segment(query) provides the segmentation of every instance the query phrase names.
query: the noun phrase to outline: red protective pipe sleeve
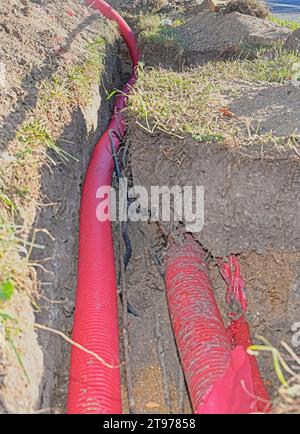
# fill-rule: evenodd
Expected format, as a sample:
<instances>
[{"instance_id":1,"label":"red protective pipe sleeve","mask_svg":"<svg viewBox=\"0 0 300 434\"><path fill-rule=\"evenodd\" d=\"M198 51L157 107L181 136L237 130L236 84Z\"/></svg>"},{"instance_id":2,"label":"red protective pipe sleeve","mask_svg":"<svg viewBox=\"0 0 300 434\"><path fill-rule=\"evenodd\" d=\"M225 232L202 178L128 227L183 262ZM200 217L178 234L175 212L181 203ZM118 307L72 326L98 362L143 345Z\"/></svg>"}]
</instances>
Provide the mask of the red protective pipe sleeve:
<instances>
[{"instance_id":1,"label":"red protective pipe sleeve","mask_svg":"<svg viewBox=\"0 0 300 434\"><path fill-rule=\"evenodd\" d=\"M101 363L92 355L72 346L69 379L69 386L67 408L67 413L121 413L121 398L118 333L117 302L117 293L115 273L114 254L111 223L109 221L101 222L96 218L96 209L99 203L96 194L99 187L111 185L113 163L108 130L114 130L120 134L114 135L114 144L116 151L120 143L120 136L124 135L125 129L124 118L121 111L126 103L126 96L136 79L135 71L139 57L137 43L131 30L127 24L108 4L101 0L92 1L86 0L86 3L107 17L117 22L121 34L128 46L133 64L133 72L127 84L122 91L122 95L117 96L112 118L106 130L96 145L91 157L85 179L82 193L80 213L79 244L78 273L75 310L73 333L73 340L102 358L106 364Z\"/></svg>"},{"instance_id":2,"label":"red protective pipe sleeve","mask_svg":"<svg viewBox=\"0 0 300 434\"><path fill-rule=\"evenodd\" d=\"M270 399L261 376L260 373L257 361L255 356L248 355L249 362L254 394L257 398L256 403L257 411L262 412L269 412L271 408ZM247 322L244 317L240 317L239 319L232 322L229 328L229 330L232 336L234 346L241 346L246 351L249 346L252 345L252 342L250 334L249 326Z\"/></svg>"},{"instance_id":3,"label":"red protective pipe sleeve","mask_svg":"<svg viewBox=\"0 0 300 434\"><path fill-rule=\"evenodd\" d=\"M172 324L193 407L194 412L200 414L237 413L268 412L270 408L269 398L260 375L256 359L247 353L247 349L251 342L249 327L243 312L239 318L231 321L230 327L226 330L216 303L212 286L205 261L205 252L190 234L186 234L183 242L180 246L174 244L169 248L166 259L166 290ZM244 282L236 258L230 256L229 263L223 264L221 272L228 284L226 299L230 301L233 297L236 303L240 303L242 311L246 311L246 299L244 291Z\"/></svg>"},{"instance_id":4,"label":"red protective pipe sleeve","mask_svg":"<svg viewBox=\"0 0 300 434\"><path fill-rule=\"evenodd\" d=\"M198 411L205 397L211 390L217 381L223 376L230 363L231 343L228 333L224 325L215 300L212 286L205 261L205 252L191 236L186 235L184 242L180 247L172 245L168 251L166 259L166 290L170 314L174 332L194 412Z\"/></svg>"}]
</instances>

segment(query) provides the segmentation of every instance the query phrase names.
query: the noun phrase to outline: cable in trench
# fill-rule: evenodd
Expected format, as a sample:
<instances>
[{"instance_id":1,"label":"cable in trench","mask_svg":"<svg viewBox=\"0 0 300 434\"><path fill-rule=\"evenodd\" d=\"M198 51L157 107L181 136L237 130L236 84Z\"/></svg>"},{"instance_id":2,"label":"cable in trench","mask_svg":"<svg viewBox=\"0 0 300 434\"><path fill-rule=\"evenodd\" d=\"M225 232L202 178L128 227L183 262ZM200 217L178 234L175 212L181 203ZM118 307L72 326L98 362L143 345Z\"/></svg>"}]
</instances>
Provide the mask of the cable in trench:
<instances>
[{"instance_id":1,"label":"cable in trench","mask_svg":"<svg viewBox=\"0 0 300 434\"><path fill-rule=\"evenodd\" d=\"M124 275L132 255L132 247L130 239L128 232L128 221L122 221L122 219L119 223L121 235L120 243L123 241L125 248L125 252L120 255L120 266L118 278L119 295L123 304L122 273L123 271ZM114 163L114 170L118 186L120 187L120 180L122 176L122 171L118 159L118 155L116 152L114 145L113 134L117 134L117 132L113 130L109 130L109 136L112 154L113 159ZM132 314L133 316L137 317L139 316L137 312L134 308L129 302L126 295L128 313ZM125 199L126 203L122 206L126 206L128 210L128 199L127 194ZM121 266L121 261L123 258L123 266Z\"/></svg>"},{"instance_id":2,"label":"cable in trench","mask_svg":"<svg viewBox=\"0 0 300 434\"><path fill-rule=\"evenodd\" d=\"M130 260L132 253L132 248L130 239L128 235L128 225L127 221L119 221L119 235L118 239L119 253L119 268L118 283L120 299L123 307L122 324L122 330L124 350L125 368L125 372L129 410L129 414L135 414L136 410L133 389L132 370L130 356L130 343L128 327L129 326L128 313L138 316L135 310L128 301L126 281L125 275L127 266ZM114 162L114 170L116 177L118 186L120 187L120 179L122 174L117 155L114 145L113 134L118 134L113 130L109 130L109 136L113 160ZM125 206L128 207L127 195L126 198L126 202Z\"/></svg>"}]
</instances>

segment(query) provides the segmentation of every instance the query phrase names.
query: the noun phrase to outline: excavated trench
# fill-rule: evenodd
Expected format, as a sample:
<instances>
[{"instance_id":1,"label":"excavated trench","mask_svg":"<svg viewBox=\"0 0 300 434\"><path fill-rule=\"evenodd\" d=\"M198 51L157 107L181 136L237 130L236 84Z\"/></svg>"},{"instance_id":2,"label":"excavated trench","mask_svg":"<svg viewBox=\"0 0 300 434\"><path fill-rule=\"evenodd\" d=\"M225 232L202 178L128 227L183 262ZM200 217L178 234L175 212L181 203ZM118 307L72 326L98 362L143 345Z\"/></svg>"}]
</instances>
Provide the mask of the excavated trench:
<instances>
[{"instance_id":1,"label":"excavated trench","mask_svg":"<svg viewBox=\"0 0 300 434\"><path fill-rule=\"evenodd\" d=\"M248 158L226 153L223 149L195 149L195 143L189 142L183 146L167 136L161 134L152 137L132 127L128 136L133 183L140 185L172 185L171 179L181 186L196 183L206 188L206 217L204 230L199 236L199 241L211 253L209 264L218 302L225 313L224 296L225 285L218 272L215 257L237 254L246 282L249 302L248 317L252 333L265 336L277 347L282 339L291 345L293 334L292 327L299 318L300 297L299 290L300 258L297 234L297 212L299 177L298 162L293 158L282 158L271 155L270 159ZM127 297L139 316L128 314L128 328L130 347L130 363L135 411L139 413L191 413L191 408L173 335L165 297L163 257L167 238L173 230L159 224L129 223L129 236L132 246L132 255L126 272ZM37 314L38 322L45 323L70 335L72 329L76 280L78 214L81 183L92 147L110 116L111 105L96 93L88 113L75 112L72 123L66 127L64 134L72 141L76 139L80 169L57 167L43 177L43 184L48 203L56 203L42 209L37 222L37 227L46 227L55 238L54 242L42 233L40 241L46 245L46 256L52 258L47 264L48 273L39 275L44 285L44 295L53 301L44 300L42 310ZM45 371L39 406L64 413L67 392L70 347L58 336L41 332L40 340L45 351ZM260 369L273 396L279 385L269 356L263 354L259 356ZM163 152L156 151L172 148L175 156L184 156L185 163L178 172L175 160L166 159ZM112 84L120 81L120 75L112 61L106 68ZM118 271L120 238L119 227L115 223L114 228L116 262ZM122 303L119 304L121 358L124 367L124 343L122 337ZM124 413L128 411L125 368L122 373ZM90 122L98 125L94 133L88 133L86 125ZM271 182L263 183L266 176Z\"/></svg>"},{"instance_id":2,"label":"excavated trench","mask_svg":"<svg viewBox=\"0 0 300 434\"><path fill-rule=\"evenodd\" d=\"M102 86L96 80L93 86L92 97L88 107L75 109L70 122L65 127L61 135L62 140L57 140L63 150L74 157L74 161L70 164L57 164L53 167L46 166L42 170L43 175L41 180L44 203L36 219L35 227L47 229L48 233L42 232L37 235L36 242L44 246L41 259L39 251L35 249L33 259L46 267L38 269L38 277L42 284L42 296L36 318L37 322L61 331L68 336L72 334L74 303L76 284L78 251L78 225L81 190L82 184L92 150L97 140L106 127L111 115L112 101L107 98L106 89L119 88L124 79L122 75L121 64L118 54L118 46L109 45L107 49L103 76L98 78ZM52 412L65 412L68 382L70 345L58 336L51 333L40 331L39 336L40 343L44 351L44 373L40 391L40 396L38 407L48 409Z\"/></svg>"},{"instance_id":3,"label":"excavated trench","mask_svg":"<svg viewBox=\"0 0 300 434\"><path fill-rule=\"evenodd\" d=\"M228 152L221 148L203 147L188 139L183 143L163 134L150 135L140 130L133 122L130 126L125 145L129 147L129 161L122 171L136 184L148 188L152 185L205 185L205 225L197 240L209 251L209 266L218 301L224 308L224 284L217 270L215 258L234 254L238 256L247 287L249 302L249 320L252 334L260 334L270 339L275 346L284 340L291 344L293 334L291 327L299 319L300 295L299 277L300 273L299 232L299 163L294 157L273 155L273 151L261 158L259 152L247 157ZM128 223L128 232L132 247L132 254L125 274L128 298L138 315L128 314L129 353L132 376L132 391L136 413L191 413L191 408L174 340L165 296L163 259L167 238L178 229L157 223ZM61 331L70 336L72 331L77 268L78 215L82 182L93 146L110 119L112 104L96 84L89 108L74 110L71 122L63 130L61 145L66 152L71 152L79 162L66 166L62 164L43 168L42 187L45 200L34 227L47 229L52 237L42 232L38 234L36 242L45 246L42 261L47 261L46 271L40 268L37 274L43 286L43 297L36 317L38 322ZM40 343L44 350L44 373L38 406L53 412L65 412L69 367L70 346L59 336L41 331L39 335ZM112 49L106 56L104 89L119 88L124 79L118 58ZM262 355L259 359L261 369L270 391L274 393L278 387L278 380L272 371L270 357ZM126 380L124 366L124 342L122 336L122 304L119 303L120 333L124 412L128 411ZM121 239L118 224L113 224L117 273L119 269ZM43 264L36 250L34 259ZM179 160L185 162L179 168L176 164Z\"/></svg>"},{"instance_id":4,"label":"excavated trench","mask_svg":"<svg viewBox=\"0 0 300 434\"><path fill-rule=\"evenodd\" d=\"M206 144L202 146L191 139L177 140L165 133L148 134L132 122L128 134L131 146L131 167L133 184L145 186L149 193L152 185L171 186L197 185L204 186L204 226L202 231L193 235L208 252L207 260L216 297L226 323L225 284L218 269L218 258L226 258L232 253L238 258L245 281L248 303L248 319L252 336L261 335L268 339L275 347L280 348L280 341L284 340L297 351L293 344L294 328L299 319L300 297L299 277L300 273L300 254L298 242L299 226L298 212L299 208L299 162L292 152L281 155L274 149L265 152L263 156L254 149L246 155L239 150L229 152L222 147ZM150 223L142 222L138 228L133 222L131 227L134 244L138 244L140 254L128 268L129 293L136 309L142 311L142 316L154 318L153 313L149 314L150 304L146 303L139 286L144 285L163 297L159 290L164 291L164 283L159 274L158 259L163 263L167 238L180 239L182 224L164 222ZM259 354L260 368L272 397L280 386L269 354ZM141 332L133 318L130 325L133 335ZM145 260L150 263L148 275L143 264Z\"/></svg>"}]
</instances>

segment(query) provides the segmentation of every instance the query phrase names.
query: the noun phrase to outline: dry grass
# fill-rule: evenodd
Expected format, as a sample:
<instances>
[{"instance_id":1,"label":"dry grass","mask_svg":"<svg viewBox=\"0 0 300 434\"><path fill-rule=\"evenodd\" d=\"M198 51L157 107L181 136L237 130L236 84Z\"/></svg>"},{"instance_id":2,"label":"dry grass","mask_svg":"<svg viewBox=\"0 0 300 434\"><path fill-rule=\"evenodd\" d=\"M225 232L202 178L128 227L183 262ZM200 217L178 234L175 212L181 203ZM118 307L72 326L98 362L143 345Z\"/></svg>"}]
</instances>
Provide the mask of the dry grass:
<instances>
[{"instance_id":1,"label":"dry grass","mask_svg":"<svg viewBox=\"0 0 300 434\"><path fill-rule=\"evenodd\" d=\"M286 19L282 19L280 18L275 15L269 14L271 15L268 15L267 19L275 24L276 24L282 27L288 28L293 31L298 29L299 27L300 29L300 23L298 22Z\"/></svg>"},{"instance_id":2,"label":"dry grass","mask_svg":"<svg viewBox=\"0 0 300 434\"><path fill-rule=\"evenodd\" d=\"M266 3L262 0L232 0L222 9L223 13L228 13L237 12L248 15L254 16L260 18L265 18L269 15L270 11Z\"/></svg>"},{"instance_id":3,"label":"dry grass","mask_svg":"<svg viewBox=\"0 0 300 434\"><path fill-rule=\"evenodd\" d=\"M266 352L272 355L273 366L270 366L271 371L273 369L281 385L277 391L277 395L273 401L272 406L272 413L279 414L300 414L300 376L299 372L300 368L300 358L295 352L285 341L281 341L282 351L275 347L263 336L256 336L256 339L262 342L264 344L254 344L247 348L248 353L259 357L259 352Z\"/></svg>"},{"instance_id":4,"label":"dry grass","mask_svg":"<svg viewBox=\"0 0 300 434\"><path fill-rule=\"evenodd\" d=\"M79 64L72 67L64 73L56 73L52 78L42 82L39 92L39 96L36 108L27 118L18 131L14 140L8 145L6 158L1 161L0 180L0 308L5 305L6 295L1 298L1 294L7 293L6 288L13 288L7 299L9 299L15 290L25 291L33 298L37 293L37 288L34 269L30 262L30 253L33 245L28 238L36 213L37 205L40 201L40 171L43 165L50 166L59 163L67 164L73 157L62 150L56 143L62 125L68 122L73 107L79 104L83 106L87 104L91 95L92 83L98 81L103 71L105 48L105 43L102 38L96 37L88 43L86 49L86 58Z\"/></svg>"},{"instance_id":5,"label":"dry grass","mask_svg":"<svg viewBox=\"0 0 300 434\"><path fill-rule=\"evenodd\" d=\"M158 129L180 136L187 134L192 134L197 141L215 141L222 142L228 145L247 145L256 141L263 142L268 142L273 139L270 135L250 134L249 127L242 119L238 119L226 109L226 102L230 96L230 92L236 96L243 90L243 82L251 83L260 81L282 83L291 78L293 64L299 60L299 56L284 51L279 47L275 47L270 57L270 49L259 49L255 60L242 60L213 62L203 66L181 72L176 72L159 68L150 68L146 70L141 65L139 73L139 79L129 99L129 113L137 117L137 120L142 127L150 131ZM282 137L279 144L287 145Z\"/></svg>"},{"instance_id":6,"label":"dry grass","mask_svg":"<svg viewBox=\"0 0 300 434\"><path fill-rule=\"evenodd\" d=\"M183 24L183 20L179 18L175 19L171 19L163 15L157 14L153 14L149 13L139 15L136 19L136 24L139 34L139 38L142 45L150 45L148 46L159 45L165 47L169 47L171 46L180 48L180 46L176 31L175 29L182 24Z\"/></svg>"},{"instance_id":7,"label":"dry grass","mask_svg":"<svg viewBox=\"0 0 300 434\"><path fill-rule=\"evenodd\" d=\"M290 373L286 386L282 385L278 391L278 397L275 399L273 408L275 413L280 414L300 414L300 372L299 374L300 366L300 358L289 345L282 341L281 344L284 347L285 353L283 357L289 357L289 362L290 366L288 366Z\"/></svg>"}]
</instances>

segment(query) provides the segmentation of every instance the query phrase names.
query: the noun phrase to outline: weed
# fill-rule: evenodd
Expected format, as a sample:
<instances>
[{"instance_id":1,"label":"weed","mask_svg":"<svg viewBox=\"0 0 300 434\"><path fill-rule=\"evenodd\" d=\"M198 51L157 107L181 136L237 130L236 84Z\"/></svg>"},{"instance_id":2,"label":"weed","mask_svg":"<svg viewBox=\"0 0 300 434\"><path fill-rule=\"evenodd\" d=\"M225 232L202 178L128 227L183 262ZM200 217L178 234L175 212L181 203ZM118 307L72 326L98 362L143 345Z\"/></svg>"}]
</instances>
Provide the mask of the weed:
<instances>
[{"instance_id":1,"label":"weed","mask_svg":"<svg viewBox=\"0 0 300 434\"><path fill-rule=\"evenodd\" d=\"M88 55L85 61L81 64L77 65L70 69L67 75L68 89L71 89L81 104L85 104L90 100L92 84L95 80L95 78L100 78L101 73L103 70L105 50L105 39L99 37L87 44L86 48Z\"/></svg>"},{"instance_id":2,"label":"weed","mask_svg":"<svg viewBox=\"0 0 300 434\"><path fill-rule=\"evenodd\" d=\"M21 152L17 154L19 157L23 157L26 154L32 154L38 150L44 148L53 150L61 159L63 161L68 161L68 157L76 160L74 157L59 147L52 138L41 120L36 119L31 122L25 123L22 127L17 133L17 137L25 146ZM50 156L45 151L41 151L45 156L49 158L51 162L53 162Z\"/></svg>"},{"instance_id":3,"label":"weed","mask_svg":"<svg viewBox=\"0 0 300 434\"><path fill-rule=\"evenodd\" d=\"M13 336L20 333L20 329L12 325L12 324L16 324L16 320L7 313L3 311L0 311L0 324L1 326L4 330L4 336L6 340L9 344L14 353L23 372L28 382L30 383L30 379L23 363L21 356L14 343Z\"/></svg>"},{"instance_id":4,"label":"weed","mask_svg":"<svg viewBox=\"0 0 300 434\"><path fill-rule=\"evenodd\" d=\"M9 279L6 280L0 283L0 301L8 301L12 296L14 292L14 286L13 282Z\"/></svg>"}]
</instances>

